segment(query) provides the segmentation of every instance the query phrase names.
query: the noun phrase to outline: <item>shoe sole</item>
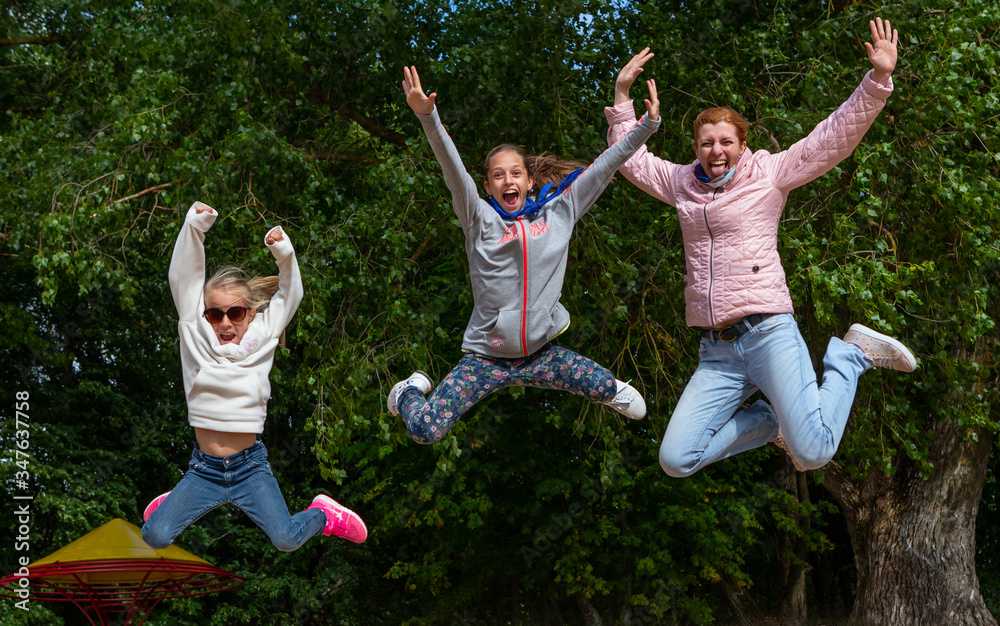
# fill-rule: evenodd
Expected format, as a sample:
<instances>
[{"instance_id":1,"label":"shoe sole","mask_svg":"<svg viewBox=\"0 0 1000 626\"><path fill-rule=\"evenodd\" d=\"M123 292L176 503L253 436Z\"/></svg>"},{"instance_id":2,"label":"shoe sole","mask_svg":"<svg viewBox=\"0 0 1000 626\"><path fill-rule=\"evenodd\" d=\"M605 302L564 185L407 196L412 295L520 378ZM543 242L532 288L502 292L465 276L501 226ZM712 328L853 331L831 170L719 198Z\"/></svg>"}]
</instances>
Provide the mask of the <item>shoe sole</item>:
<instances>
[{"instance_id":1,"label":"shoe sole","mask_svg":"<svg viewBox=\"0 0 1000 626\"><path fill-rule=\"evenodd\" d=\"M853 331L866 336L886 342L901 353L906 360L910 368L909 370L900 370L906 372L913 372L917 367L916 359L912 352L904 345L896 339L880 333L860 324L852 324L848 332Z\"/></svg>"},{"instance_id":2,"label":"shoe sole","mask_svg":"<svg viewBox=\"0 0 1000 626\"><path fill-rule=\"evenodd\" d=\"M155 510L163 503L170 492L166 492L166 493L156 497L149 503L144 511L143 517L143 521L146 522Z\"/></svg>"}]
</instances>

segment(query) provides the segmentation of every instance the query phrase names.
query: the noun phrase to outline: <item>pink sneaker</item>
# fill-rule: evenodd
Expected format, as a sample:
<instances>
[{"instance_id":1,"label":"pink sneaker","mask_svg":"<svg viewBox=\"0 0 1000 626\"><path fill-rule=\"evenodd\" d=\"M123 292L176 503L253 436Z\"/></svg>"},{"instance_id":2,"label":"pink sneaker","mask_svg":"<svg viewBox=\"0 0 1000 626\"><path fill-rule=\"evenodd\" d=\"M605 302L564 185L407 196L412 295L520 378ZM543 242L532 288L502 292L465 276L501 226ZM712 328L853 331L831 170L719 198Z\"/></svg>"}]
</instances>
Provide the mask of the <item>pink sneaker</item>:
<instances>
[{"instance_id":1,"label":"pink sneaker","mask_svg":"<svg viewBox=\"0 0 1000 626\"><path fill-rule=\"evenodd\" d=\"M313 509L319 509L326 515L327 521L323 533L326 536L334 535L356 543L363 543L367 537L367 529L361 518L354 512L344 507L328 496L320 494L316 496L306 510Z\"/></svg>"},{"instance_id":2,"label":"pink sneaker","mask_svg":"<svg viewBox=\"0 0 1000 626\"><path fill-rule=\"evenodd\" d=\"M143 522L147 521L154 511L158 508L171 492L169 491L158 496L149 503L145 509L143 515Z\"/></svg>"}]
</instances>

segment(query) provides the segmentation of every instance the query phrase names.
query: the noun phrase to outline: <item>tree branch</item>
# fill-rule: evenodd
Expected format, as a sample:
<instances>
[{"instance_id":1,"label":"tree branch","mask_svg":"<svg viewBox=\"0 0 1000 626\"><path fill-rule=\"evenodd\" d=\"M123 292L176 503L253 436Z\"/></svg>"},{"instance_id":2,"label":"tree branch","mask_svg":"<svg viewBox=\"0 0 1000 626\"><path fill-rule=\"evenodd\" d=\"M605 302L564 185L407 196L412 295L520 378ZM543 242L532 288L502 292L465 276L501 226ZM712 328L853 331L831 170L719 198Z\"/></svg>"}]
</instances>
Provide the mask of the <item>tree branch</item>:
<instances>
[{"instance_id":1,"label":"tree branch","mask_svg":"<svg viewBox=\"0 0 1000 626\"><path fill-rule=\"evenodd\" d=\"M345 101L333 106L338 113L357 123L370 134L401 147L405 146L407 137L396 131L385 127L376 120L367 117L361 114L353 101Z\"/></svg>"},{"instance_id":2,"label":"tree branch","mask_svg":"<svg viewBox=\"0 0 1000 626\"><path fill-rule=\"evenodd\" d=\"M348 100L334 103L329 92L314 90L309 93L311 101L315 104L327 104L339 114L355 122L371 135L401 147L405 146L407 137L400 133L383 125L375 119L365 116L358 110L355 102Z\"/></svg>"},{"instance_id":3,"label":"tree branch","mask_svg":"<svg viewBox=\"0 0 1000 626\"><path fill-rule=\"evenodd\" d=\"M13 47L23 45L47 45L60 42L62 38L54 36L33 36L29 37L0 38L0 47Z\"/></svg>"},{"instance_id":4,"label":"tree branch","mask_svg":"<svg viewBox=\"0 0 1000 626\"><path fill-rule=\"evenodd\" d=\"M142 196L150 193L157 192L171 186L172 183L166 183L148 188L142 191L117 200L112 204L119 204Z\"/></svg>"}]
</instances>

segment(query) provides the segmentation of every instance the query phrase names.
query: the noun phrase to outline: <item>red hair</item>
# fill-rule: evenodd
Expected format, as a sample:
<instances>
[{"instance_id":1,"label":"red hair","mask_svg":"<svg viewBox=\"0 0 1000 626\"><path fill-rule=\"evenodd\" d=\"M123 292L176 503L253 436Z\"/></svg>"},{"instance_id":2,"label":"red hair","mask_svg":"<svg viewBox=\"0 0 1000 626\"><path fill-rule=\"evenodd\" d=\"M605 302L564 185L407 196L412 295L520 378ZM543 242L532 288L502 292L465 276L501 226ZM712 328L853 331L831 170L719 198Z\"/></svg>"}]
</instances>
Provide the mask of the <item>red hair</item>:
<instances>
[{"instance_id":1,"label":"red hair","mask_svg":"<svg viewBox=\"0 0 1000 626\"><path fill-rule=\"evenodd\" d=\"M693 125L695 144L697 141L699 129L706 124L716 124L722 122L726 122L732 124L736 129L738 138L741 144L746 142L747 132L750 125L741 115L734 110L728 107L714 107L702 111L695 119Z\"/></svg>"}]
</instances>

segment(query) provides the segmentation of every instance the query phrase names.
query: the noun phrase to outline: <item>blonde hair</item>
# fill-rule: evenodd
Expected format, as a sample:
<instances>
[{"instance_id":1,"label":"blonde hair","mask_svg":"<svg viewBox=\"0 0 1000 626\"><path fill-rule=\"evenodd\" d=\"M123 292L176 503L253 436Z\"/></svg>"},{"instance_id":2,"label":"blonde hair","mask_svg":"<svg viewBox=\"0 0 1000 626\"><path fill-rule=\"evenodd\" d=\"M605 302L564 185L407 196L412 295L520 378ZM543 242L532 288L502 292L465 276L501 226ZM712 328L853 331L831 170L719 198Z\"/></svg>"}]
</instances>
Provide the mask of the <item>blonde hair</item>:
<instances>
[{"instance_id":1,"label":"blonde hair","mask_svg":"<svg viewBox=\"0 0 1000 626\"><path fill-rule=\"evenodd\" d=\"M516 154L523 162L528 175L533 178L534 188L539 188L550 182L557 183L561 182L570 172L588 165L579 161L560 159L545 153L529 156L521 147L511 144L502 144L493 148L488 154L484 164L484 168L488 176L491 162L496 155L503 152L510 152Z\"/></svg>"},{"instance_id":2,"label":"blonde hair","mask_svg":"<svg viewBox=\"0 0 1000 626\"><path fill-rule=\"evenodd\" d=\"M210 278L206 281L204 289L206 295L212 291L221 290L240 297L247 308L260 312L268 308L271 299L278 290L279 276L267 276L249 277L241 268L229 265L216 270ZM285 345L285 335L284 330L278 342L283 348Z\"/></svg>"},{"instance_id":3,"label":"blonde hair","mask_svg":"<svg viewBox=\"0 0 1000 626\"><path fill-rule=\"evenodd\" d=\"M738 140L741 144L746 142L747 133L750 125L739 113L728 107L714 107L702 111L696 118L693 124L694 136L694 143L697 148L698 132L701 127L706 124L716 124L722 122L726 122L731 124L736 128Z\"/></svg>"}]
</instances>

